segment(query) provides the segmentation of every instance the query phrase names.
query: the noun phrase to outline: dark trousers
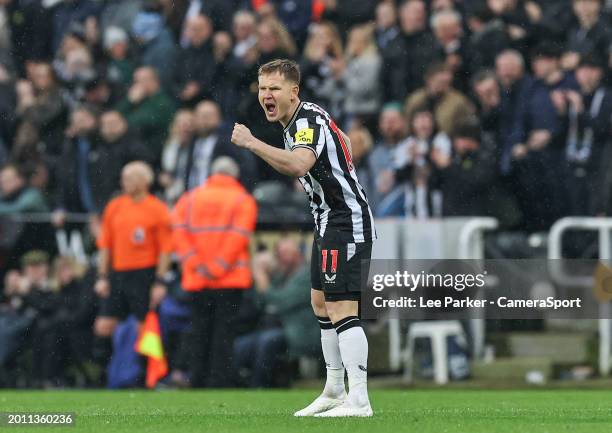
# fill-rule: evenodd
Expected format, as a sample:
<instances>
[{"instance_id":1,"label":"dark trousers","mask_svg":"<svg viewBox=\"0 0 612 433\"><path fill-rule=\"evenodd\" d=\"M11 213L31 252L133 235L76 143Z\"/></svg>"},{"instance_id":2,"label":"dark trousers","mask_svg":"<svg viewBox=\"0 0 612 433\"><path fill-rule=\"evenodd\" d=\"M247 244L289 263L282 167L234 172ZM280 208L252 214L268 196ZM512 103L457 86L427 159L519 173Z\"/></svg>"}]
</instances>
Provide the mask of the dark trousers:
<instances>
[{"instance_id":1,"label":"dark trousers","mask_svg":"<svg viewBox=\"0 0 612 433\"><path fill-rule=\"evenodd\" d=\"M516 182L515 190L523 218L523 228L528 231L539 231L548 230L552 224L565 213L566 198L563 194L562 181L556 180L563 169L556 156L545 151L532 152L522 160L515 163L514 172Z\"/></svg>"},{"instance_id":2,"label":"dark trousers","mask_svg":"<svg viewBox=\"0 0 612 433\"><path fill-rule=\"evenodd\" d=\"M192 337L190 370L192 387L228 387L232 385L232 354L235 335L235 321L241 302L243 290L224 289L214 290L207 289L200 292L194 292L192 302Z\"/></svg>"},{"instance_id":3,"label":"dark trousers","mask_svg":"<svg viewBox=\"0 0 612 433\"><path fill-rule=\"evenodd\" d=\"M236 371L241 372L245 370L250 370L250 375L249 386L255 388L264 388L273 386L273 381L274 373L280 361L286 354L287 347L284 332L282 328L271 328L253 332L239 337L235 340L234 347L234 359Z\"/></svg>"}]
</instances>

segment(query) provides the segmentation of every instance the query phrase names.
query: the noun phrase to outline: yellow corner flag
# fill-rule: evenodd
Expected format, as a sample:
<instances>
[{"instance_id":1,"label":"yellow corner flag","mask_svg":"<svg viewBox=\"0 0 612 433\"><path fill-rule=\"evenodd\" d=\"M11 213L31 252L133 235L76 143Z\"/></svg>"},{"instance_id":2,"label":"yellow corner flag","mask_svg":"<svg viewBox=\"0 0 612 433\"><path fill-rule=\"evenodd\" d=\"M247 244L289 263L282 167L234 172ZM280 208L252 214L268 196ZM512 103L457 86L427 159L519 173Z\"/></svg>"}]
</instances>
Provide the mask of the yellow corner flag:
<instances>
[{"instance_id":1,"label":"yellow corner flag","mask_svg":"<svg viewBox=\"0 0 612 433\"><path fill-rule=\"evenodd\" d=\"M154 388L159 380L168 374L168 368L167 361L164 354L158 316L156 312L151 311L147 313L138 338L135 345L135 351L147 357L146 387L150 388Z\"/></svg>"}]
</instances>

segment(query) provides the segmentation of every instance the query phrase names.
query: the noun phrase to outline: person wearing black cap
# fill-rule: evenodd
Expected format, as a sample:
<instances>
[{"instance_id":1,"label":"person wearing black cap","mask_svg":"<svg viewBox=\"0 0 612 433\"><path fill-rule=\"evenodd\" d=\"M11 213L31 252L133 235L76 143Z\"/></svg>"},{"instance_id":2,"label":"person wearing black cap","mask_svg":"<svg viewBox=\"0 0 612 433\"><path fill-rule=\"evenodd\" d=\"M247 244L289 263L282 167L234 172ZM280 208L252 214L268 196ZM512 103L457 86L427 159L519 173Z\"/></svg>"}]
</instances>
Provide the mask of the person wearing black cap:
<instances>
[{"instance_id":1,"label":"person wearing black cap","mask_svg":"<svg viewBox=\"0 0 612 433\"><path fill-rule=\"evenodd\" d=\"M602 84L605 63L596 55L587 54L582 57L576 72L576 78L579 85L579 90L558 91L553 93L553 100L559 114L562 118L566 140L565 147L565 161L567 171L565 177L569 209L570 215L592 215L604 212L604 201L601 197L602 190L601 186L602 178L606 171L602 161L610 161L603 156L611 144L612 92Z\"/></svg>"},{"instance_id":2,"label":"person wearing black cap","mask_svg":"<svg viewBox=\"0 0 612 433\"><path fill-rule=\"evenodd\" d=\"M432 179L432 187L442 191L442 216L482 216L491 214L491 195L492 187L497 181L497 162L493 152L494 144L483 140L480 126L476 119L470 119L457 126L452 137L453 150L452 155L447 155L441 152L432 151L431 157L434 167L434 171Z\"/></svg>"}]
</instances>

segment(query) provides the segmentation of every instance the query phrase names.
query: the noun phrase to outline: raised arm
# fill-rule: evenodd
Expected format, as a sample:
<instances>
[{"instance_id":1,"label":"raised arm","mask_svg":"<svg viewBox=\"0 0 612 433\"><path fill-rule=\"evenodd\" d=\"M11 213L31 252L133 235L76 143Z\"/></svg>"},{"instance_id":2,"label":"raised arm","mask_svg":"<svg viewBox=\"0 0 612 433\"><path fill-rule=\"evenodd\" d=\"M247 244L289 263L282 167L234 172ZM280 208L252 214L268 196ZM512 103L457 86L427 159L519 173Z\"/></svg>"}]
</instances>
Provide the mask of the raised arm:
<instances>
[{"instance_id":1,"label":"raised arm","mask_svg":"<svg viewBox=\"0 0 612 433\"><path fill-rule=\"evenodd\" d=\"M300 177L305 175L312 167L316 161L316 154L311 149L303 147L296 148L291 151L284 149L280 149L269 145L254 137L248 128L241 124L235 124L232 136L232 142L238 146L249 150L264 160L276 170L281 173L293 177Z\"/></svg>"}]
</instances>

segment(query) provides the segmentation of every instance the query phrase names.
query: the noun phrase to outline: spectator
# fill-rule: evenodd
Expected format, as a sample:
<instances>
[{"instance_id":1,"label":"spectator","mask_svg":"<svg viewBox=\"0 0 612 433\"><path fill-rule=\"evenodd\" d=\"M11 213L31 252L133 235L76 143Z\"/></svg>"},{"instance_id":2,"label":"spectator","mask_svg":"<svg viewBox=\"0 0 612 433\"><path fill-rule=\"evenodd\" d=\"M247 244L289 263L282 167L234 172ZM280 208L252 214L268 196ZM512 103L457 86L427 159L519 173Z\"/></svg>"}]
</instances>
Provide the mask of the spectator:
<instances>
[{"instance_id":1,"label":"spectator","mask_svg":"<svg viewBox=\"0 0 612 433\"><path fill-rule=\"evenodd\" d=\"M510 39L511 47L516 49L522 52L526 52L529 47L530 39L537 34L537 26L538 14L533 2L526 2L515 0L487 0L487 5L494 17L502 22Z\"/></svg>"},{"instance_id":2,"label":"spectator","mask_svg":"<svg viewBox=\"0 0 612 433\"><path fill-rule=\"evenodd\" d=\"M124 92L116 87L107 79L105 71L101 70L99 72L95 72L94 76L84 85L84 93L82 98L83 104L90 104L100 111L105 111L110 110L115 107L119 99L123 97Z\"/></svg>"},{"instance_id":3,"label":"spectator","mask_svg":"<svg viewBox=\"0 0 612 433\"><path fill-rule=\"evenodd\" d=\"M47 60L51 58L54 51L52 47L53 19L52 15L47 8L41 6L40 2L27 2L15 0L2 0L2 7L5 11L7 19L5 28L10 31L10 45L13 49L5 51L12 59L18 76L23 76L26 69L26 63L35 60Z\"/></svg>"},{"instance_id":4,"label":"spectator","mask_svg":"<svg viewBox=\"0 0 612 433\"><path fill-rule=\"evenodd\" d=\"M567 173L565 180L570 215L588 216L604 212L604 201L601 196L601 185L607 164L602 164L610 146L612 109L612 94L602 83L604 72L604 62L593 55L583 55L575 75L579 86L579 91L570 90L555 93L554 101L559 113L564 119L567 141L565 149L565 158L567 166Z\"/></svg>"},{"instance_id":5,"label":"spectator","mask_svg":"<svg viewBox=\"0 0 612 433\"><path fill-rule=\"evenodd\" d=\"M186 24L189 19L199 14L205 15L212 18L213 26L216 31L229 30L231 23L233 8L235 1L219 0L210 0L206 1L196 0L175 0L171 1L165 1L167 11L166 15L170 26L176 38L183 47L186 40L185 36Z\"/></svg>"},{"instance_id":6,"label":"spectator","mask_svg":"<svg viewBox=\"0 0 612 433\"><path fill-rule=\"evenodd\" d=\"M362 126L355 126L347 132L351 146L352 158L359 181L365 190L368 198L372 196L375 185L375 171L369 158L373 148L373 139L368 129Z\"/></svg>"},{"instance_id":7,"label":"spectator","mask_svg":"<svg viewBox=\"0 0 612 433\"><path fill-rule=\"evenodd\" d=\"M221 133L220 129L222 121L220 110L218 105L211 101L202 101L196 107L194 113L194 125L195 135L192 142L188 156L186 169L185 190L189 190L203 184L211 173L212 162L220 156L229 156L238 161L238 151L232 146L228 137Z\"/></svg>"},{"instance_id":8,"label":"spectator","mask_svg":"<svg viewBox=\"0 0 612 433\"><path fill-rule=\"evenodd\" d=\"M97 239L97 245L99 252L95 292L101 299L100 311L94 325L94 331L98 337L107 338L111 337L119 321L133 314L139 322L143 321L148 311L157 307L166 294L166 274L169 268L171 247L170 214L165 204L148 192L154 179L152 169L140 160L128 164L122 169L121 179L123 194L112 200L106 207L103 214L101 232Z\"/></svg>"},{"instance_id":9,"label":"spectator","mask_svg":"<svg viewBox=\"0 0 612 433\"><path fill-rule=\"evenodd\" d=\"M443 59L443 55L437 47L435 38L427 29L427 10L424 0L407 0L399 7L399 18L401 33L390 42L382 54L385 67L381 79L385 102L403 100L423 84L423 77L428 67L432 62Z\"/></svg>"},{"instance_id":10,"label":"spectator","mask_svg":"<svg viewBox=\"0 0 612 433\"><path fill-rule=\"evenodd\" d=\"M192 329L194 340L192 344L191 383L192 387L225 387L232 383L229 367L232 363L232 351L235 329L233 318L236 314L244 291L251 287L252 279L249 267L249 237L255 227L257 211L255 201L237 180L239 173L238 165L228 157L216 159L211 168L211 177L202 185L182 196L173 211L173 234L175 250L181 260L183 289L193 293Z\"/></svg>"},{"instance_id":11,"label":"spectator","mask_svg":"<svg viewBox=\"0 0 612 433\"><path fill-rule=\"evenodd\" d=\"M475 110L472 104L466 96L452 87L453 76L451 68L445 64L438 63L429 67L425 76L426 86L416 91L407 98L405 105L405 113L408 118L412 118L415 111L422 109L428 109L434 113L435 120L441 131L451 135L456 126L475 114Z\"/></svg>"},{"instance_id":12,"label":"spectator","mask_svg":"<svg viewBox=\"0 0 612 433\"><path fill-rule=\"evenodd\" d=\"M489 70L482 70L473 77L472 83L473 91L476 97L479 110L479 116L482 122L483 132L491 136L497 142L501 142L504 136L501 131L502 127L500 124L502 122L501 115L501 90L495 73Z\"/></svg>"},{"instance_id":13,"label":"spectator","mask_svg":"<svg viewBox=\"0 0 612 433\"><path fill-rule=\"evenodd\" d=\"M121 28L117 27L108 27L104 34L104 48L108 57L108 62L106 68L106 75L108 80L118 92L127 89L131 83L134 70L134 63L129 57L129 42L127 32Z\"/></svg>"},{"instance_id":14,"label":"spectator","mask_svg":"<svg viewBox=\"0 0 612 433\"><path fill-rule=\"evenodd\" d=\"M1 256L5 259L0 261L2 269L12 268L17 264L18 258L31 249L41 249L50 250L51 243L49 226L45 224L24 222L10 218L26 214L41 213L48 212L47 203L39 190L28 185L27 181L20 168L15 165L7 164L0 171L0 246Z\"/></svg>"},{"instance_id":15,"label":"spectator","mask_svg":"<svg viewBox=\"0 0 612 433\"><path fill-rule=\"evenodd\" d=\"M380 84L379 77L381 66L381 60L374 41L371 26L360 26L354 28L350 31L346 50L346 67L338 70L342 85L346 90L346 97L344 103L344 111L348 120L353 120L368 125L373 131L377 111L380 106Z\"/></svg>"},{"instance_id":16,"label":"spectator","mask_svg":"<svg viewBox=\"0 0 612 433\"><path fill-rule=\"evenodd\" d=\"M601 0L572 0L573 10L577 21L567 33L567 41L566 50L562 58L562 64L564 69L569 70L574 70L578 65L582 56L586 54L591 54L604 59L608 57L610 48L612 41L607 25L601 15Z\"/></svg>"},{"instance_id":17,"label":"spectator","mask_svg":"<svg viewBox=\"0 0 612 433\"><path fill-rule=\"evenodd\" d=\"M99 12L99 6L93 0L64 0L55 3L50 12L53 18L53 30L52 45L53 51L57 50L66 32L73 23L83 25L84 27L97 28L97 16Z\"/></svg>"},{"instance_id":18,"label":"spectator","mask_svg":"<svg viewBox=\"0 0 612 433\"><path fill-rule=\"evenodd\" d=\"M58 172L56 176L60 181L56 210L54 214L54 225L62 226L65 219L65 213L86 213L94 216L102 210L97 207L96 197L94 195L93 183L97 183L96 166L90 159L90 153L96 146L97 135L98 117L93 108L86 106L82 106L75 109L71 114L70 123L66 131L66 138L60 162L57 167Z\"/></svg>"},{"instance_id":19,"label":"spectator","mask_svg":"<svg viewBox=\"0 0 612 433\"><path fill-rule=\"evenodd\" d=\"M248 11L237 11L233 18L232 33L234 40L233 54L235 58L243 60L248 52L257 45L256 26L256 18L254 14Z\"/></svg>"},{"instance_id":20,"label":"spectator","mask_svg":"<svg viewBox=\"0 0 612 433\"><path fill-rule=\"evenodd\" d=\"M558 91L576 89L576 83L572 76L564 74L560 66L559 52L552 44L544 43L535 49L532 59L532 69L537 80L531 89L529 98L525 111L519 114L515 136L518 141L513 144L512 151L514 175L516 182L515 188L524 218L524 224L528 230L542 230L548 228L563 212L564 202L559 182L555 182L555 177L562 169L560 151L564 146L563 133L556 110L553 104L553 95Z\"/></svg>"},{"instance_id":21,"label":"spectator","mask_svg":"<svg viewBox=\"0 0 612 433\"><path fill-rule=\"evenodd\" d=\"M88 279L85 274L86 270L83 265L77 263L73 258L61 256L54 260L52 282L55 287L56 311L53 320L53 329L45 334L41 343L47 352L45 364L54 379L54 385L62 386L68 383L69 368L73 366L80 375L76 378L83 384L90 384L86 381L96 380L87 370L84 365L91 360L93 331L93 325L98 306L96 297Z\"/></svg>"},{"instance_id":22,"label":"spectator","mask_svg":"<svg viewBox=\"0 0 612 433\"><path fill-rule=\"evenodd\" d=\"M62 93L50 64L46 63L39 63L31 65L31 81L22 80L17 83L17 113L20 120L29 123L38 129L41 141L45 146L47 154L54 156L59 156L62 150L63 136L67 118L67 108Z\"/></svg>"},{"instance_id":23,"label":"spectator","mask_svg":"<svg viewBox=\"0 0 612 433\"><path fill-rule=\"evenodd\" d=\"M82 25L75 23L70 28L63 37L60 48L57 52L53 65L54 70L62 84L68 90L67 93L72 103L82 102L86 84L94 78L95 74L93 52L87 44L85 29Z\"/></svg>"},{"instance_id":24,"label":"spectator","mask_svg":"<svg viewBox=\"0 0 612 433\"><path fill-rule=\"evenodd\" d=\"M378 4L376 8L376 20L375 37L377 46L380 51L384 50L389 44L392 41L399 35L399 29L397 25L397 11L392 1L383 1Z\"/></svg>"},{"instance_id":25,"label":"spectator","mask_svg":"<svg viewBox=\"0 0 612 433\"><path fill-rule=\"evenodd\" d=\"M236 85L238 81L236 74L236 60L233 56L232 51L232 42L231 35L227 32L216 32L213 37L212 52L214 63L214 74L210 91L211 98L220 105L224 117L230 124L234 121L236 113L235 109L240 102L238 98L239 89Z\"/></svg>"},{"instance_id":26,"label":"spectator","mask_svg":"<svg viewBox=\"0 0 612 433\"><path fill-rule=\"evenodd\" d=\"M188 110L179 110L176 114L171 127L168 140L163 150L161 165L162 171L159 177L158 182L164 189L165 198L168 203L175 203L185 190L185 180L187 177L187 169L192 149L191 145L194 131L194 113Z\"/></svg>"},{"instance_id":27,"label":"spectator","mask_svg":"<svg viewBox=\"0 0 612 433\"><path fill-rule=\"evenodd\" d=\"M245 371L249 372L246 382L250 387L263 388L274 386L276 373L284 362L318 354L318 346L320 335L316 330L311 310L309 293L303 288L309 285L309 270L295 240L285 237L276 244L274 256L268 252L258 253L253 259L253 274L255 290L250 300L261 315L256 329L236 339L234 345L234 362L237 373L244 381Z\"/></svg>"},{"instance_id":28,"label":"spectator","mask_svg":"<svg viewBox=\"0 0 612 433\"><path fill-rule=\"evenodd\" d=\"M258 40L257 47L259 51L259 56L258 63L263 64L276 58L289 57L294 57L297 53L297 49L294 41L291 35L279 20L273 18L268 18L260 23L257 28L257 34Z\"/></svg>"},{"instance_id":29,"label":"spectator","mask_svg":"<svg viewBox=\"0 0 612 433\"><path fill-rule=\"evenodd\" d=\"M140 135L149 150L154 156L156 166L160 158L164 140L175 109L173 102L161 88L157 73L150 67L140 67L134 73L133 83L125 99L118 104L117 109L126 119L131 130Z\"/></svg>"},{"instance_id":30,"label":"spectator","mask_svg":"<svg viewBox=\"0 0 612 433\"><path fill-rule=\"evenodd\" d=\"M107 111L100 116L99 139L95 141L94 146L90 151L90 158L95 160L88 171L96 182L91 181L92 193L96 209L102 210L115 193L120 190L120 178L123 167L130 162L138 160L149 162L153 161L153 156L143 143L129 131L126 119L117 111Z\"/></svg>"},{"instance_id":31,"label":"spectator","mask_svg":"<svg viewBox=\"0 0 612 433\"><path fill-rule=\"evenodd\" d=\"M495 18L485 3L481 3L469 9L467 17L467 23L470 34L469 42L471 57L470 71L475 72L484 69L491 69L494 67L497 54L510 47L510 39L501 20Z\"/></svg>"},{"instance_id":32,"label":"spectator","mask_svg":"<svg viewBox=\"0 0 612 433\"><path fill-rule=\"evenodd\" d=\"M370 156L370 164L372 165L374 173L376 173L374 194L368 195L368 199L375 212L380 216L398 215L397 204L398 196L401 196L401 190L396 188L396 184L393 170L391 168L393 165L393 155L396 147L407 137L408 131L408 126L405 119L402 115L400 104L387 104L383 108L379 118L379 128L381 139L375 147Z\"/></svg>"},{"instance_id":33,"label":"spectator","mask_svg":"<svg viewBox=\"0 0 612 433\"><path fill-rule=\"evenodd\" d=\"M141 50L141 62L143 66L149 66L155 70L162 86L168 92L172 87L173 72L175 67L178 51L176 47L171 33L164 23L164 18L161 13L161 9L158 3L154 1L145 4L144 9L137 14L133 22L131 31L134 38Z\"/></svg>"},{"instance_id":34,"label":"spectator","mask_svg":"<svg viewBox=\"0 0 612 433\"><path fill-rule=\"evenodd\" d=\"M21 256L21 272L14 272L7 279L8 286L5 293L10 299L13 308L19 311L22 316L26 316L32 319L29 329L27 340L23 342L27 345L20 350L24 351L29 347L32 351L30 376L33 380L33 387L48 387L54 385L55 375L47 362L49 354L52 349L41 344L47 334L53 327L53 317L56 312L57 305L50 278L49 256L45 251L33 250Z\"/></svg>"},{"instance_id":35,"label":"spectator","mask_svg":"<svg viewBox=\"0 0 612 433\"><path fill-rule=\"evenodd\" d=\"M342 115L342 91L337 87L334 72L340 69L343 64L343 51L341 38L335 26L328 22L312 24L300 64L302 83L300 91L302 96L305 100L312 101L327 109L333 115L339 119Z\"/></svg>"},{"instance_id":36,"label":"spectator","mask_svg":"<svg viewBox=\"0 0 612 433\"><path fill-rule=\"evenodd\" d=\"M505 50L498 55L495 61L495 72L500 88L500 110L496 139L499 152L501 173L505 176L509 174L511 165L511 152L513 145L521 140L519 127L517 127L517 122L521 122L521 117L527 108L533 83L533 79L525 71L524 59L517 50ZM483 119L483 123L488 123L487 119Z\"/></svg>"},{"instance_id":37,"label":"spectator","mask_svg":"<svg viewBox=\"0 0 612 433\"><path fill-rule=\"evenodd\" d=\"M445 63L451 68L454 78L454 83L456 88L462 91L466 91L471 63L471 53L469 45L463 35L462 18L460 14L454 10L444 9L431 16L431 27L440 49L445 54Z\"/></svg>"},{"instance_id":38,"label":"spectator","mask_svg":"<svg viewBox=\"0 0 612 433\"><path fill-rule=\"evenodd\" d=\"M403 192L403 208L402 215L421 219L432 217L441 217L439 198L429 189L429 179L431 170L430 163L430 154L434 154L441 158L451 156L451 143L447 134L438 131L432 113L427 110L415 112L410 123L411 135L394 149L393 161L394 177L396 184L401 185Z\"/></svg>"},{"instance_id":39,"label":"spectator","mask_svg":"<svg viewBox=\"0 0 612 433\"><path fill-rule=\"evenodd\" d=\"M491 214L491 191L496 182L496 174L495 159L488 150L493 146L481 142L480 127L472 122L461 125L457 128L452 140L453 146L453 151L452 155L437 151L432 152L431 158L436 170L436 178L432 182L435 187L440 189L442 193L442 206L443 216L482 216Z\"/></svg>"},{"instance_id":40,"label":"spectator","mask_svg":"<svg viewBox=\"0 0 612 433\"><path fill-rule=\"evenodd\" d=\"M44 195L48 202L53 202L52 192L54 191L55 184L55 180L53 175L54 165L56 161L45 153L45 146L40 140L38 131L34 126L27 122L22 122L17 129L13 144L13 148L10 155L10 160L19 167L27 181L31 186L37 189Z\"/></svg>"},{"instance_id":41,"label":"spectator","mask_svg":"<svg viewBox=\"0 0 612 433\"><path fill-rule=\"evenodd\" d=\"M0 215L4 216L6 215L26 213L46 212L48 208L43 196L39 190L28 185L25 177L18 166L10 164L3 166L0 172L0 190L1 194L0 203Z\"/></svg>"},{"instance_id":42,"label":"spectator","mask_svg":"<svg viewBox=\"0 0 612 433\"><path fill-rule=\"evenodd\" d=\"M213 59L213 53L211 37L212 35L212 23L208 17L201 15L197 15L189 18L186 24L185 35L187 42L186 46L181 49L177 66L176 77L176 86L178 99L185 105L193 105L211 93L211 89L215 72L215 65Z\"/></svg>"}]
</instances>

